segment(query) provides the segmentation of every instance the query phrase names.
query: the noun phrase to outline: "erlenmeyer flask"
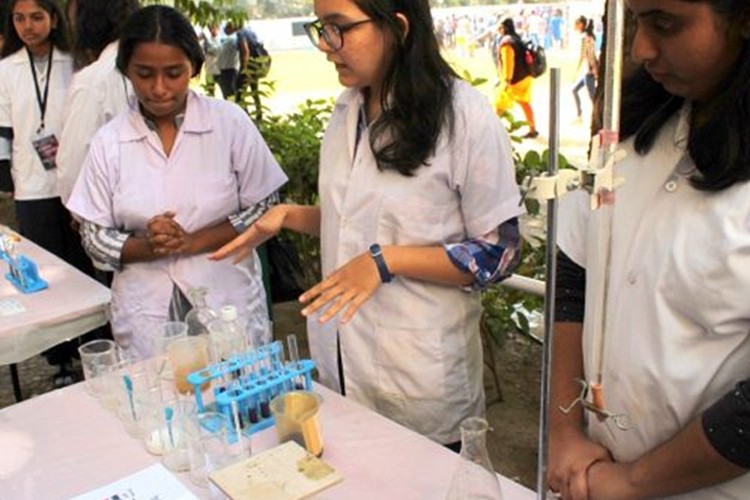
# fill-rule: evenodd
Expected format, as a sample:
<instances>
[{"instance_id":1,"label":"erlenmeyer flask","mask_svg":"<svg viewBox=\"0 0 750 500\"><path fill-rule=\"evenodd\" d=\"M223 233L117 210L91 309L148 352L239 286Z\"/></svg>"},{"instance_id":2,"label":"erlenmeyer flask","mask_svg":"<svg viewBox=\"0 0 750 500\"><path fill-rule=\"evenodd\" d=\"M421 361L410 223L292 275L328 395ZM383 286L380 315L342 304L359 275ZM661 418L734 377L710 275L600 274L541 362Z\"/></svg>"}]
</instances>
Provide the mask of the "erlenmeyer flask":
<instances>
[{"instance_id":1,"label":"erlenmeyer flask","mask_svg":"<svg viewBox=\"0 0 750 500\"><path fill-rule=\"evenodd\" d=\"M219 317L216 312L209 308L205 298L208 292L206 288L193 288L188 291L189 299L194 307L189 311L185 317L185 321L188 326L188 335L192 336L210 333L207 326Z\"/></svg>"},{"instance_id":2,"label":"erlenmeyer flask","mask_svg":"<svg viewBox=\"0 0 750 500\"><path fill-rule=\"evenodd\" d=\"M477 417L469 417L461 423L461 439L462 443L460 463L453 476L448 495L446 500L503 500L502 492L495 472L490 461L486 446L486 434L489 427L485 419Z\"/></svg>"}]
</instances>

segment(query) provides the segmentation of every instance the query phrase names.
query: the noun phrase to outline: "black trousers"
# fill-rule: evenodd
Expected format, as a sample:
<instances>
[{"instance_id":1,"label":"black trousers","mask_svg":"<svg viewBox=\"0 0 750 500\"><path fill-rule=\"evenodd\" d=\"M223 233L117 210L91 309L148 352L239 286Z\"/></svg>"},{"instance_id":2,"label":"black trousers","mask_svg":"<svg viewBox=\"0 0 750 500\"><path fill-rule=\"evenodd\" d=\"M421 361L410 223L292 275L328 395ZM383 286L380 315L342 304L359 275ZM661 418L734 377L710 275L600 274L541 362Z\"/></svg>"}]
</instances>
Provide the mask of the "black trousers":
<instances>
[{"instance_id":1,"label":"black trousers","mask_svg":"<svg viewBox=\"0 0 750 500\"><path fill-rule=\"evenodd\" d=\"M222 69L218 77L218 82L222 92L224 99L229 99L229 97L235 95L237 91L238 75L238 70L234 69Z\"/></svg>"}]
</instances>

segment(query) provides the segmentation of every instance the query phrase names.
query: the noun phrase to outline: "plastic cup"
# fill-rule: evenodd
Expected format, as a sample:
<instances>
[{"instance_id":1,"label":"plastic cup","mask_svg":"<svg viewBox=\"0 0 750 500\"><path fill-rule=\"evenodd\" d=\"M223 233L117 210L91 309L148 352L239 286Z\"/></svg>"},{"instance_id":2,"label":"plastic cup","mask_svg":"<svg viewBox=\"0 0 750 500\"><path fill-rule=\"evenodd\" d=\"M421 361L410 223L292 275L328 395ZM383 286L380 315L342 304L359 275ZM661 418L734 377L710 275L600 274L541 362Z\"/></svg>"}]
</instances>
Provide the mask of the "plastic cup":
<instances>
[{"instance_id":1,"label":"plastic cup","mask_svg":"<svg viewBox=\"0 0 750 500\"><path fill-rule=\"evenodd\" d=\"M315 393L304 391L292 391L274 398L270 403L271 411L276 423L277 434L280 444L292 440L304 447L308 452L318 457L322 455L323 449L323 440L318 417L319 410L323 399Z\"/></svg>"},{"instance_id":2,"label":"plastic cup","mask_svg":"<svg viewBox=\"0 0 750 500\"><path fill-rule=\"evenodd\" d=\"M98 398L105 393L104 376L118 361L115 342L107 339L96 339L81 345L78 349L88 392Z\"/></svg>"},{"instance_id":3,"label":"plastic cup","mask_svg":"<svg viewBox=\"0 0 750 500\"><path fill-rule=\"evenodd\" d=\"M208 353L208 342L206 336L192 336L179 338L170 342L167 348L168 357L170 361L176 388L179 393L184 394L194 393L194 386L187 381L187 377L190 373L201 370L207 366L209 358Z\"/></svg>"}]
</instances>

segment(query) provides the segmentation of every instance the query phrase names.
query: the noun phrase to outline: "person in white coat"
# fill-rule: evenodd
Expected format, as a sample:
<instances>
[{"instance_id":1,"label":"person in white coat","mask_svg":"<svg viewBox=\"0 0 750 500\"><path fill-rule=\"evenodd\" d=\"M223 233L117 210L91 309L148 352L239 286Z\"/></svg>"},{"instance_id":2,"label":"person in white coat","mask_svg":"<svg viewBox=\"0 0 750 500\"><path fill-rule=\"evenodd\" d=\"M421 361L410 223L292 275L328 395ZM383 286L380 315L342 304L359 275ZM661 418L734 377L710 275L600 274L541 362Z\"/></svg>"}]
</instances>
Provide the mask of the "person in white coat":
<instances>
[{"instance_id":1,"label":"person in white coat","mask_svg":"<svg viewBox=\"0 0 750 500\"><path fill-rule=\"evenodd\" d=\"M319 175L320 207L278 205L213 258L244 253L284 227L320 236L324 280L302 295L311 349L323 383L439 443L459 449L460 423L466 417L484 415L483 366L479 327L481 308L478 288L507 277L518 260L520 243L517 218L521 212L509 138L486 98L457 76L440 55L427 0L396 2L381 0L317 0L313 3L318 20L305 26L310 39L336 67L340 82L348 88L337 102L322 143Z\"/></svg>"},{"instance_id":2,"label":"person in white coat","mask_svg":"<svg viewBox=\"0 0 750 500\"><path fill-rule=\"evenodd\" d=\"M8 3L5 43L0 54L0 185L0 191L13 197L19 233L84 272L92 272L91 265L82 248L78 236L71 226L71 218L60 199L56 181L57 153L62 123L63 105L73 72L73 62L70 52L66 19L59 4L52 0L15 0ZM61 367L54 379L57 386L73 383L72 358L76 350L77 341L60 344L44 352L49 363Z\"/></svg>"},{"instance_id":3,"label":"person in white coat","mask_svg":"<svg viewBox=\"0 0 750 500\"><path fill-rule=\"evenodd\" d=\"M621 127L627 157L616 168L626 181L615 193L612 215L611 254L596 255L601 211L590 212L587 195L563 200L560 213L558 307L555 337L551 408L568 407L582 391L577 379L602 383L604 410L627 417L624 431L612 419L600 418L577 407L569 415L552 410L550 442L549 486L564 499L638 499L663 497L700 500L745 499L750 495L750 275L750 3L744 0L627 0L628 7L638 21L630 57L641 66L624 85ZM604 344L596 337L589 300L606 293ZM600 289L593 277L607 272L607 290Z\"/></svg>"},{"instance_id":4,"label":"person in white coat","mask_svg":"<svg viewBox=\"0 0 750 500\"><path fill-rule=\"evenodd\" d=\"M61 131L57 173L58 190L63 203L67 203L89 149L92 138L99 128L119 114L135 105L135 99L130 82L116 67L115 63L118 49L118 41L124 25L131 15L139 9L139 0L110 0L106 2L95 0L77 0L75 48L78 70L74 75L65 102L63 127Z\"/></svg>"},{"instance_id":5,"label":"person in white coat","mask_svg":"<svg viewBox=\"0 0 750 500\"><path fill-rule=\"evenodd\" d=\"M201 96L188 89L191 78L199 74L204 57L197 37L188 20L173 8L152 5L133 14L122 32L116 67L130 78L139 105L113 119L96 134L67 207L80 219L83 244L93 260L116 271L112 286L112 327L116 341L133 349L133 357L140 360L154 353L153 337L165 320L182 318L189 308L187 296L191 288L205 287L209 289L208 306L217 309L223 305L234 305L249 322L249 336L265 332L268 315L259 261L255 253L236 266L208 261L206 254L232 239L272 204L276 192L287 179L247 114L232 103Z\"/></svg>"}]
</instances>

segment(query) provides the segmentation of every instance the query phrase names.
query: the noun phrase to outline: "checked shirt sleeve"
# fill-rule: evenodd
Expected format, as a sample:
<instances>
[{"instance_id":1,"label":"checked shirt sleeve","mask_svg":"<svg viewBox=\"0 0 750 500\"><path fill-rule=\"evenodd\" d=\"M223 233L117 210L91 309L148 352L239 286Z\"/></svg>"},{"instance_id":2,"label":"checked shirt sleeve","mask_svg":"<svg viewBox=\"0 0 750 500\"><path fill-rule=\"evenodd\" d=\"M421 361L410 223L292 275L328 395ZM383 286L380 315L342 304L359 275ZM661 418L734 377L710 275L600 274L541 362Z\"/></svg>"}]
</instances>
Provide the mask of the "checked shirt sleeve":
<instances>
[{"instance_id":1,"label":"checked shirt sleeve","mask_svg":"<svg viewBox=\"0 0 750 500\"><path fill-rule=\"evenodd\" d=\"M475 279L472 289L483 289L510 276L520 261L520 247L521 243L518 219L515 217L504 222L495 230L478 238L473 238L457 243L444 245L451 262L462 271L473 274Z\"/></svg>"}]
</instances>

